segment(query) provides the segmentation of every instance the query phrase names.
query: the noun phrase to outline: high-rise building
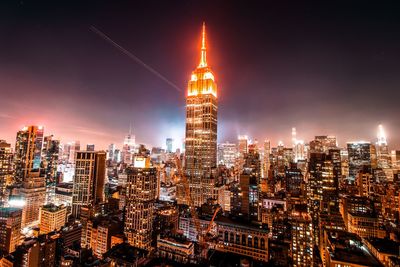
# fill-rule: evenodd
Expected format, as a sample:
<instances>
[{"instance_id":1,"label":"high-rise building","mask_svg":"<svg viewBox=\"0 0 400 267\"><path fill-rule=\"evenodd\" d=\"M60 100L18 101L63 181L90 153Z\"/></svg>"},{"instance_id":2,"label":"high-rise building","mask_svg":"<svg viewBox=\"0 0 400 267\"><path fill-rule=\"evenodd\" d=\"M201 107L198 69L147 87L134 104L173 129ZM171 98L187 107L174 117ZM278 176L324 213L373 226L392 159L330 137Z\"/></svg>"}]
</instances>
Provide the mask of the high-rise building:
<instances>
[{"instance_id":1,"label":"high-rise building","mask_svg":"<svg viewBox=\"0 0 400 267\"><path fill-rule=\"evenodd\" d=\"M338 187L340 187L340 185L342 182L342 161L341 150L339 149L329 149L328 152L328 154L333 165L333 174L335 181L335 183L338 183Z\"/></svg>"},{"instance_id":2,"label":"high-rise building","mask_svg":"<svg viewBox=\"0 0 400 267\"><path fill-rule=\"evenodd\" d=\"M18 208L4 207L0 207L0 252L12 253L19 244L21 228L22 210Z\"/></svg>"},{"instance_id":3,"label":"high-rise building","mask_svg":"<svg viewBox=\"0 0 400 267\"><path fill-rule=\"evenodd\" d=\"M115 161L115 154L116 148L115 144L110 144L108 147L107 160Z\"/></svg>"},{"instance_id":4,"label":"high-rise building","mask_svg":"<svg viewBox=\"0 0 400 267\"><path fill-rule=\"evenodd\" d=\"M367 168L363 168L365 169L359 171L357 175L357 179L356 182L358 186L359 190L359 195L361 196L365 196L369 197L371 192L373 178L371 173Z\"/></svg>"},{"instance_id":5,"label":"high-rise building","mask_svg":"<svg viewBox=\"0 0 400 267\"><path fill-rule=\"evenodd\" d=\"M239 181L241 197L241 214L244 218L248 219L257 220L259 215L260 182L261 174L261 165L260 156L256 145L252 144L248 146L248 152L244 156L244 161L243 170L240 174Z\"/></svg>"},{"instance_id":6,"label":"high-rise building","mask_svg":"<svg viewBox=\"0 0 400 267\"><path fill-rule=\"evenodd\" d=\"M46 234L53 231L57 231L61 229L65 224L66 220L67 211L66 207L62 206L57 206L53 204L49 204L41 207L40 216L40 233L42 234Z\"/></svg>"},{"instance_id":7,"label":"high-rise building","mask_svg":"<svg viewBox=\"0 0 400 267\"><path fill-rule=\"evenodd\" d=\"M47 202L53 202L55 193L55 186L57 182L57 169L59 157L59 153L60 141L53 139L53 135L49 136L45 136L44 139L42 151L41 176L44 176L46 181L46 196Z\"/></svg>"},{"instance_id":8,"label":"high-rise building","mask_svg":"<svg viewBox=\"0 0 400 267\"><path fill-rule=\"evenodd\" d=\"M80 210L82 206L87 206L92 207L104 200L104 192L106 168L106 153L103 151L93 152L95 151L80 151L76 153L76 165L73 188L72 215L76 218L80 218Z\"/></svg>"},{"instance_id":9,"label":"high-rise building","mask_svg":"<svg viewBox=\"0 0 400 267\"><path fill-rule=\"evenodd\" d=\"M392 150L391 153L391 158L392 166L394 169L398 169L399 171L400 167L400 150Z\"/></svg>"},{"instance_id":10,"label":"high-rise building","mask_svg":"<svg viewBox=\"0 0 400 267\"><path fill-rule=\"evenodd\" d=\"M309 201L314 202L310 205L314 208L311 210L329 212L334 211L338 211L339 208L338 193L339 188L338 183L338 177L334 173L334 165L331 159L330 155L323 153L311 153L309 165L308 170L308 187L309 191L308 195Z\"/></svg>"},{"instance_id":11,"label":"high-rise building","mask_svg":"<svg viewBox=\"0 0 400 267\"><path fill-rule=\"evenodd\" d=\"M269 172L271 162L270 161L271 148L271 144L270 140L265 140L264 143L263 148L262 169L262 178L266 178L268 175L268 170Z\"/></svg>"},{"instance_id":12,"label":"high-rise building","mask_svg":"<svg viewBox=\"0 0 400 267\"><path fill-rule=\"evenodd\" d=\"M230 168L236 165L236 162L238 158L237 145L233 143L225 142L227 143L224 143L218 144L218 164L224 165L228 168Z\"/></svg>"},{"instance_id":13,"label":"high-rise building","mask_svg":"<svg viewBox=\"0 0 400 267\"><path fill-rule=\"evenodd\" d=\"M205 26L203 23L201 53L200 62L198 66L192 73L188 86L186 102L186 124L185 147L185 170L186 174L189 178L190 190L195 205L199 206L212 196L212 189L209 185L213 183L210 179L211 170L217 166L217 111L218 107L217 102L217 85L215 81L215 77L206 59L206 37Z\"/></svg>"},{"instance_id":14,"label":"high-rise building","mask_svg":"<svg viewBox=\"0 0 400 267\"><path fill-rule=\"evenodd\" d=\"M121 162L122 158L121 151L120 149L115 149L114 156L114 161L117 162Z\"/></svg>"},{"instance_id":15,"label":"high-rise building","mask_svg":"<svg viewBox=\"0 0 400 267\"><path fill-rule=\"evenodd\" d=\"M128 135L125 136L123 144L122 153L122 161L127 164L131 164L133 159L133 156L135 152L136 143L135 139L135 135L132 132L132 128L130 127Z\"/></svg>"},{"instance_id":16,"label":"high-rise building","mask_svg":"<svg viewBox=\"0 0 400 267\"><path fill-rule=\"evenodd\" d=\"M300 205L293 210L290 216L290 222L292 227L291 232L292 239L291 242L291 246L293 265L298 267L303 266L313 266L313 251L314 241L312 229L312 222L310 214L307 212L307 208Z\"/></svg>"},{"instance_id":17,"label":"high-rise building","mask_svg":"<svg viewBox=\"0 0 400 267\"><path fill-rule=\"evenodd\" d=\"M349 178L354 181L356 178L359 171L366 167L369 169L371 168L371 150L372 148L370 142L360 141L358 142L351 142L347 143L349 172Z\"/></svg>"},{"instance_id":18,"label":"high-rise building","mask_svg":"<svg viewBox=\"0 0 400 267\"><path fill-rule=\"evenodd\" d=\"M49 136L45 136L44 139L42 151L42 158L41 169L44 174L46 178L46 185L54 185L58 182L56 181L57 175L57 164L59 159L60 145L60 141L53 138L53 135Z\"/></svg>"},{"instance_id":19,"label":"high-rise building","mask_svg":"<svg viewBox=\"0 0 400 267\"><path fill-rule=\"evenodd\" d=\"M310 159L308 167L308 181L307 185L308 189L308 194L309 214L311 215L313 228L313 232L315 243L318 244L321 230L319 226L318 219L322 213L330 214L334 213L338 213L339 209L339 196L338 198L339 188L338 177L336 174L336 166L332 160L331 155L324 153L312 152L310 155Z\"/></svg>"},{"instance_id":20,"label":"high-rise building","mask_svg":"<svg viewBox=\"0 0 400 267\"><path fill-rule=\"evenodd\" d=\"M6 186L11 184L13 180L13 155L11 149L11 145L7 143L3 140L0 140L0 203L4 201L5 201L5 192Z\"/></svg>"},{"instance_id":21,"label":"high-rise building","mask_svg":"<svg viewBox=\"0 0 400 267\"><path fill-rule=\"evenodd\" d=\"M129 243L133 246L147 250L151 250L151 236L153 228L154 207L157 195L157 169L151 166L149 157L144 156L135 156L134 161L134 166L127 169L126 198L126 215L124 228L124 232L127 237Z\"/></svg>"},{"instance_id":22,"label":"high-rise building","mask_svg":"<svg viewBox=\"0 0 400 267\"><path fill-rule=\"evenodd\" d=\"M73 142L69 142L63 146L63 160L64 160L68 163L74 164L75 162L75 158L76 152L80 150L80 141L71 141Z\"/></svg>"},{"instance_id":23,"label":"high-rise building","mask_svg":"<svg viewBox=\"0 0 400 267\"><path fill-rule=\"evenodd\" d=\"M376 147L377 159L378 167L383 168L389 168L391 159L390 156L387 141L385 132L382 125L379 125L378 128L377 138Z\"/></svg>"},{"instance_id":24,"label":"high-rise building","mask_svg":"<svg viewBox=\"0 0 400 267\"><path fill-rule=\"evenodd\" d=\"M302 173L300 169L298 169L296 164L291 164L291 167L289 168L285 171L286 185L286 192L292 196L296 196L296 197L300 196L302 192L301 188L304 181L304 178Z\"/></svg>"},{"instance_id":25,"label":"high-rise building","mask_svg":"<svg viewBox=\"0 0 400 267\"><path fill-rule=\"evenodd\" d=\"M24 202L22 218L22 226L24 227L33 224L37 223L39 221L40 213L40 207L45 204L46 194L45 180L44 177L36 176L32 176L29 178L29 182L24 182L20 194Z\"/></svg>"},{"instance_id":26,"label":"high-rise building","mask_svg":"<svg viewBox=\"0 0 400 267\"><path fill-rule=\"evenodd\" d=\"M304 160L306 156L306 154L304 142L303 140L297 140L296 138L296 142L293 148L294 157L294 161L297 162L300 160Z\"/></svg>"},{"instance_id":27,"label":"high-rise building","mask_svg":"<svg viewBox=\"0 0 400 267\"><path fill-rule=\"evenodd\" d=\"M16 177L18 181L22 182L22 186L20 194L24 202L22 218L22 227L26 226L39 220L39 209L45 202L46 195L45 178L40 172L42 157L43 136L44 130L42 126L27 126L17 133L15 153L16 173Z\"/></svg>"},{"instance_id":28,"label":"high-rise building","mask_svg":"<svg viewBox=\"0 0 400 267\"><path fill-rule=\"evenodd\" d=\"M42 126L29 126L24 128L20 131L18 131L16 139L15 152L16 175L17 181L24 181L34 173L39 173L41 162L41 157L43 141L43 136L44 130Z\"/></svg>"},{"instance_id":29,"label":"high-rise building","mask_svg":"<svg viewBox=\"0 0 400 267\"><path fill-rule=\"evenodd\" d=\"M166 141L166 148L167 146L166 152L168 153L172 153L173 147L173 139L171 138L167 138Z\"/></svg>"},{"instance_id":30,"label":"high-rise building","mask_svg":"<svg viewBox=\"0 0 400 267\"><path fill-rule=\"evenodd\" d=\"M242 155L243 156L246 152L247 154L248 148L248 136L246 135L239 135L238 138L238 148L240 155Z\"/></svg>"},{"instance_id":31,"label":"high-rise building","mask_svg":"<svg viewBox=\"0 0 400 267\"><path fill-rule=\"evenodd\" d=\"M329 149L332 149L337 148L337 141L335 136L315 136L315 138L314 140L310 142L310 152L326 153Z\"/></svg>"}]
</instances>

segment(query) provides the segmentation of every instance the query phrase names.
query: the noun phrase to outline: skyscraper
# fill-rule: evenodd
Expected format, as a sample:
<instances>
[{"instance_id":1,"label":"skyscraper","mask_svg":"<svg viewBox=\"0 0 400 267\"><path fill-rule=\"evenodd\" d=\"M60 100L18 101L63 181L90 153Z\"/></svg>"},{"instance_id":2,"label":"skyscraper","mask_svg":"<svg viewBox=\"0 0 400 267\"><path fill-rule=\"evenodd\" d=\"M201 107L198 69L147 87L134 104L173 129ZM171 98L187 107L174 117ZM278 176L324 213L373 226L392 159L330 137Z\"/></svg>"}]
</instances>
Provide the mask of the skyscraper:
<instances>
[{"instance_id":1,"label":"skyscraper","mask_svg":"<svg viewBox=\"0 0 400 267\"><path fill-rule=\"evenodd\" d=\"M46 178L46 185L51 184L55 185L54 184L58 181L55 180L57 175L57 163L59 159L59 151L60 141L53 138L53 135L49 136L44 137L44 139L42 151L42 163L41 165L43 169L44 174Z\"/></svg>"},{"instance_id":2,"label":"skyscraper","mask_svg":"<svg viewBox=\"0 0 400 267\"><path fill-rule=\"evenodd\" d=\"M72 215L76 218L80 218L80 211L82 206L87 206L92 207L104 200L104 190L106 166L106 153L102 151L95 152L91 151L80 151L76 153L76 166L74 179L72 207Z\"/></svg>"},{"instance_id":3,"label":"skyscraper","mask_svg":"<svg viewBox=\"0 0 400 267\"><path fill-rule=\"evenodd\" d=\"M38 173L40 168L41 161L41 157L43 141L43 135L44 131L42 126L29 126L24 128L20 131L18 131L16 139L15 151L16 177L18 181L22 181L29 177L33 173Z\"/></svg>"},{"instance_id":4,"label":"skyscraper","mask_svg":"<svg viewBox=\"0 0 400 267\"><path fill-rule=\"evenodd\" d=\"M115 161L115 154L116 148L115 143L114 145L113 143L109 145L108 148L107 160Z\"/></svg>"},{"instance_id":5,"label":"skyscraper","mask_svg":"<svg viewBox=\"0 0 400 267\"><path fill-rule=\"evenodd\" d=\"M49 136L45 136L44 139L42 151L41 175L45 176L46 182L46 186L47 202L53 202L55 193L55 186L57 182L57 168L59 157L59 151L60 141L53 138L53 135Z\"/></svg>"},{"instance_id":6,"label":"skyscraper","mask_svg":"<svg viewBox=\"0 0 400 267\"><path fill-rule=\"evenodd\" d=\"M135 156L134 161L134 166L127 169L126 206L126 216L124 228L124 231L129 243L133 246L148 250L151 250L151 237L153 226L153 221L154 207L157 195L157 172L156 168L151 166L149 157L141 156Z\"/></svg>"},{"instance_id":7,"label":"skyscraper","mask_svg":"<svg viewBox=\"0 0 400 267\"><path fill-rule=\"evenodd\" d=\"M13 159L13 155L11 149L11 145L7 143L3 140L0 140L0 203L5 200L4 199L5 190L7 185L11 184L11 183L13 179L13 165L12 163Z\"/></svg>"},{"instance_id":8,"label":"skyscraper","mask_svg":"<svg viewBox=\"0 0 400 267\"><path fill-rule=\"evenodd\" d=\"M247 153L248 149L248 136L246 135L239 135L238 138L238 147L240 155L243 157L244 154Z\"/></svg>"},{"instance_id":9,"label":"skyscraper","mask_svg":"<svg viewBox=\"0 0 400 267\"><path fill-rule=\"evenodd\" d=\"M136 145L135 140L135 136L132 132L132 128L130 127L128 135L125 136L123 144L122 153L122 161L127 164L131 164L133 155L135 152L135 147Z\"/></svg>"},{"instance_id":10,"label":"skyscraper","mask_svg":"<svg viewBox=\"0 0 400 267\"><path fill-rule=\"evenodd\" d=\"M390 158L388 146L385 132L382 125L379 125L378 127L377 140L376 145L377 159L378 167L383 168L389 168L390 162Z\"/></svg>"},{"instance_id":11,"label":"skyscraper","mask_svg":"<svg viewBox=\"0 0 400 267\"><path fill-rule=\"evenodd\" d=\"M371 167L371 144L368 142L360 141L358 142L351 142L347 143L348 156L349 164L349 178L353 180L353 182L356 178L359 171L366 167L370 169Z\"/></svg>"},{"instance_id":12,"label":"skyscraper","mask_svg":"<svg viewBox=\"0 0 400 267\"><path fill-rule=\"evenodd\" d=\"M16 173L16 179L21 182L22 182L21 195L25 203L23 208L22 219L22 225L23 227L39 220L39 208L44 204L46 195L45 177L40 175L40 170L42 158L42 154L43 136L44 130L42 126L27 126L17 133L15 153Z\"/></svg>"},{"instance_id":13,"label":"skyscraper","mask_svg":"<svg viewBox=\"0 0 400 267\"><path fill-rule=\"evenodd\" d=\"M263 146L263 154L262 167L262 178L264 178L268 176L268 172L270 168L270 160L271 148L271 144L270 140L265 139Z\"/></svg>"},{"instance_id":14,"label":"skyscraper","mask_svg":"<svg viewBox=\"0 0 400 267\"><path fill-rule=\"evenodd\" d=\"M310 142L310 152L326 153L329 149L333 149L337 147L337 141L335 136L315 136L315 139Z\"/></svg>"},{"instance_id":15,"label":"skyscraper","mask_svg":"<svg viewBox=\"0 0 400 267\"><path fill-rule=\"evenodd\" d=\"M314 239L312 229L312 219L305 206L297 205L292 211L290 215L290 222L292 226L291 233L292 238L291 243L293 266L299 267L302 266L312 266L313 256L313 245Z\"/></svg>"},{"instance_id":16,"label":"skyscraper","mask_svg":"<svg viewBox=\"0 0 400 267\"><path fill-rule=\"evenodd\" d=\"M312 152L310 155L310 159L308 167L308 199L311 205L313 212L321 211L326 212L338 211L338 190L339 178L336 172L337 170L336 162L332 161L332 156L324 153L316 153Z\"/></svg>"},{"instance_id":17,"label":"skyscraper","mask_svg":"<svg viewBox=\"0 0 400 267\"><path fill-rule=\"evenodd\" d=\"M212 196L212 190L207 189L212 182L210 179L211 169L217 166L217 94L217 86L214 75L206 60L206 37L205 24L203 24L202 35L201 55L199 65L192 73L188 86L186 102L186 124L185 147L185 170L186 174L189 178L191 195L196 206L203 204L208 198Z\"/></svg>"},{"instance_id":18,"label":"skyscraper","mask_svg":"<svg viewBox=\"0 0 400 267\"><path fill-rule=\"evenodd\" d=\"M64 145L63 150L63 159L69 163L75 164L75 158L76 152L80 150L80 141L73 141Z\"/></svg>"},{"instance_id":19,"label":"skyscraper","mask_svg":"<svg viewBox=\"0 0 400 267\"><path fill-rule=\"evenodd\" d=\"M166 152L168 153L172 153L173 145L173 139L171 138L167 138L166 141L166 145L167 149Z\"/></svg>"},{"instance_id":20,"label":"skyscraper","mask_svg":"<svg viewBox=\"0 0 400 267\"><path fill-rule=\"evenodd\" d=\"M218 144L218 164L224 165L228 168L234 167L238 158L237 145L233 143L226 142L224 143Z\"/></svg>"},{"instance_id":21,"label":"skyscraper","mask_svg":"<svg viewBox=\"0 0 400 267\"><path fill-rule=\"evenodd\" d=\"M45 204L46 192L45 181L45 177L35 176L31 176L28 181L24 182L21 191L21 196L24 201L23 211L22 218L22 226L24 227L28 225L37 223L39 219L40 215L40 207Z\"/></svg>"}]
</instances>

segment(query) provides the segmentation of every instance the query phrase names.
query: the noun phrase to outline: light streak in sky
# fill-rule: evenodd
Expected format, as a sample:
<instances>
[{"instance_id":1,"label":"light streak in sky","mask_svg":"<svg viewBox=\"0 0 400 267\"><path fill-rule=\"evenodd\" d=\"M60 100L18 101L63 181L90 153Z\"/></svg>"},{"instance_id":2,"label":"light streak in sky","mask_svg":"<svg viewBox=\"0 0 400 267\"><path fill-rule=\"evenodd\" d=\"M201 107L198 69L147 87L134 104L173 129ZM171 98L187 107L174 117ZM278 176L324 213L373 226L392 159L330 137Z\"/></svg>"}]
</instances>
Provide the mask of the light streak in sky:
<instances>
[{"instance_id":1,"label":"light streak in sky","mask_svg":"<svg viewBox=\"0 0 400 267\"><path fill-rule=\"evenodd\" d=\"M175 84L169 80L153 68L144 62L139 58L130 52L114 41L109 37L105 34L92 25L90 28L91 32L92 31L100 37L111 44L116 48L133 60L142 66L162 80L168 84L179 92L180 92L184 91Z\"/></svg>"}]
</instances>

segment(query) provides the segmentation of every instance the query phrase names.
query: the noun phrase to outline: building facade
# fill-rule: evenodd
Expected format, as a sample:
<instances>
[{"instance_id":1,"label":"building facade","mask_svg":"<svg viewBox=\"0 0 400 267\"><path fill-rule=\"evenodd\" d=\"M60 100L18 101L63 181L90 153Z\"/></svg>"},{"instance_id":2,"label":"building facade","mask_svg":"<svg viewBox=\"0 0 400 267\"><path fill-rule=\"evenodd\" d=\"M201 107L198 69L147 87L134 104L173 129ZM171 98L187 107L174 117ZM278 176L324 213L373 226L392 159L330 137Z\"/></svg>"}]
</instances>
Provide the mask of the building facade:
<instances>
[{"instance_id":1,"label":"building facade","mask_svg":"<svg viewBox=\"0 0 400 267\"><path fill-rule=\"evenodd\" d=\"M185 146L185 172L189 179L191 196L196 206L203 204L211 195L208 184L210 183L209 178L211 174L211 169L217 166L217 87L214 74L207 63L206 56L206 38L205 25L203 25L201 54L200 63L196 69L192 73L188 86L186 102L186 123Z\"/></svg>"},{"instance_id":2,"label":"building facade","mask_svg":"<svg viewBox=\"0 0 400 267\"><path fill-rule=\"evenodd\" d=\"M246 256L258 261L264 262L268 262L268 230L247 224L246 225L235 222L223 217L215 219L216 221L218 232L218 242L216 246L217 251L234 253L242 256Z\"/></svg>"},{"instance_id":3,"label":"building facade","mask_svg":"<svg viewBox=\"0 0 400 267\"><path fill-rule=\"evenodd\" d=\"M371 168L371 144L368 142L359 141L361 142L355 142L347 143L348 156L349 166L349 178L353 180L353 182L356 178L359 171L366 167L369 169Z\"/></svg>"},{"instance_id":4,"label":"building facade","mask_svg":"<svg viewBox=\"0 0 400 267\"><path fill-rule=\"evenodd\" d=\"M237 144L227 142L225 143L218 144L218 164L224 165L228 168L234 167L236 164L238 159L238 155Z\"/></svg>"},{"instance_id":5,"label":"building facade","mask_svg":"<svg viewBox=\"0 0 400 267\"><path fill-rule=\"evenodd\" d=\"M19 244L21 227L22 215L22 209L17 208L0 207L0 251L7 253L12 253Z\"/></svg>"},{"instance_id":6,"label":"building facade","mask_svg":"<svg viewBox=\"0 0 400 267\"><path fill-rule=\"evenodd\" d=\"M5 194L6 186L11 184L13 181L13 155L11 149L11 144L5 142L4 140L0 140L0 203L5 200Z\"/></svg>"},{"instance_id":7,"label":"building facade","mask_svg":"<svg viewBox=\"0 0 400 267\"><path fill-rule=\"evenodd\" d=\"M63 206L57 206L53 204L49 204L41 207L40 212L40 233L42 234L46 234L53 231L57 231L59 230L65 225L67 213L67 208Z\"/></svg>"},{"instance_id":8,"label":"building facade","mask_svg":"<svg viewBox=\"0 0 400 267\"><path fill-rule=\"evenodd\" d=\"M157 195L157 172L156 168L150 165L150 160L148 157L140 156L135 156L134 162L134 166L127 169L126 198L126 215L124 228L124 232L127 237L128 241L132 246L147 250L151 250L151 236L153 227L154 207Z\"/></svg>"},{"instance_id":9,"label":"building facade","mask_svg":"<svg viewBox=\"0 0 400 267\"><path fill-rule=\"evenodd\" d=\"M43 141L44 128L41 126L28 126L17 132L15 151L16 177L18 181L26 181L31 176L37 176L40 169L41 161L41 157Z\"/></svg>"},{"instance_id":10,"label":"building facade","mask_svg":"<svg viewBox=\"0 0 400 267\"><path fill-rule=\"evenodd\" d=\"M104 199L104 189L106 170L106 152L102 151L97 152L89 151L81 151L76 153L76 164L73 188L72 201L72 215L76 218L80 218L80 211L82 206L93 206L103 201Z\"/></svg>"}]
</instances>

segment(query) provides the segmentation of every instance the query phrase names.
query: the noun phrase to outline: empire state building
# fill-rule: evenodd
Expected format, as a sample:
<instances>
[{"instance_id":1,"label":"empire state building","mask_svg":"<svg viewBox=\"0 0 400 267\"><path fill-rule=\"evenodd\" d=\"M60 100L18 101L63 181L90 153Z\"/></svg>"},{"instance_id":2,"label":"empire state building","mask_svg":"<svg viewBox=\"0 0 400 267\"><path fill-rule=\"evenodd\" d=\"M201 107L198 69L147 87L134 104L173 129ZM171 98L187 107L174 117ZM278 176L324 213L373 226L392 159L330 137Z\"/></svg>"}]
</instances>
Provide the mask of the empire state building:
<instances>
[{"instance_id":1,"label":"empire state building","mask_svg":"<svg viewBox=\"0 0 400 267\"><path fill-rule=\"evenodd\" d=\"M187 91L186 106L186 123L185 146L185 171L189 180L191 195L196 206L199 206L212 196L214 181L211 174L211 170L217 166L217 85L215 81L215 76L207 62L206 53L207 53L205 24L203 24L202 30L200 62L196 69L192 72Z\"/></svg>"}]
</instances>

